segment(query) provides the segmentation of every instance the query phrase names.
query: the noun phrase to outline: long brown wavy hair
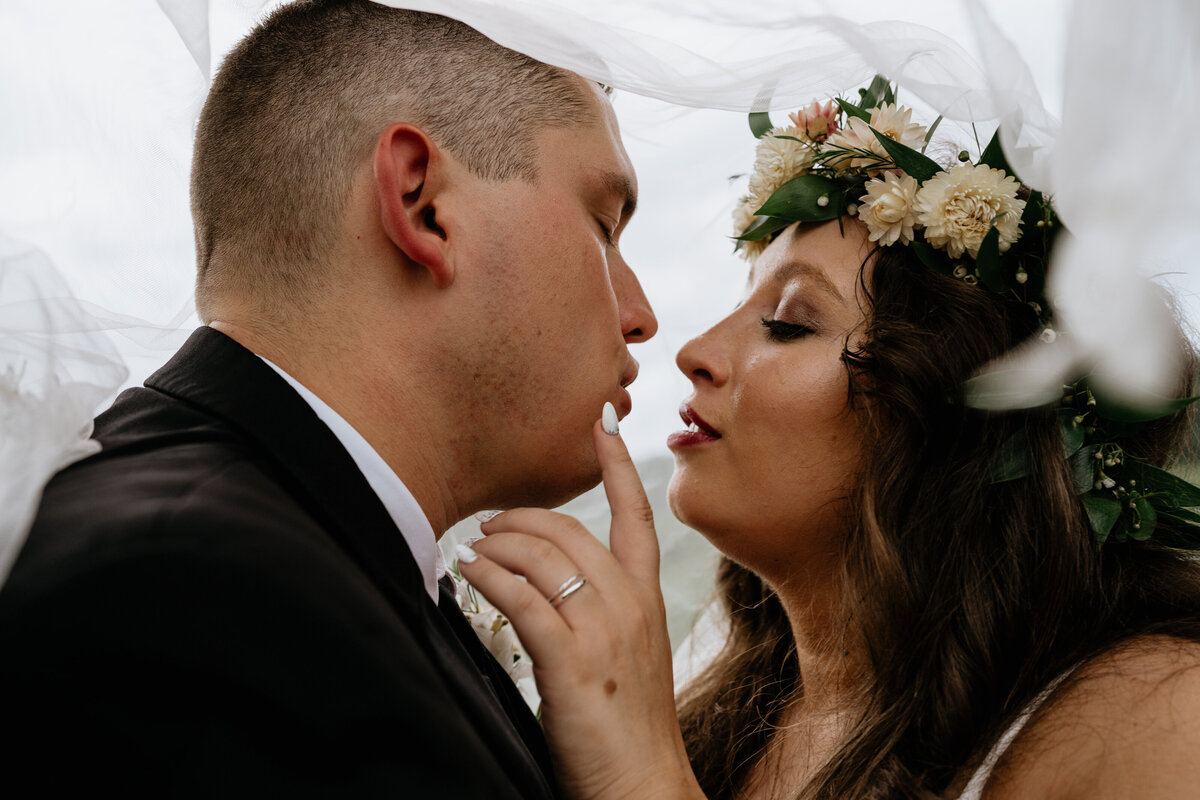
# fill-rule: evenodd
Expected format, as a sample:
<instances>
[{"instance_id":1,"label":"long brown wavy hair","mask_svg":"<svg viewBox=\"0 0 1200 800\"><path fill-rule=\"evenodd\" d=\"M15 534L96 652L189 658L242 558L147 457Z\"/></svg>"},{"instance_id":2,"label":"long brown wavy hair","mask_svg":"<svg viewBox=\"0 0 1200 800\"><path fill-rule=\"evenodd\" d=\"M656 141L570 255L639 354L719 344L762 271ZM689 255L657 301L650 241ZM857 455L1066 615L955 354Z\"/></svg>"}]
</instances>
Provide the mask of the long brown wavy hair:
<instances>
[{"instance_id":1,"label":"long brown wavy hair","mask_svg":"<svg viewBox=\"0 0 1200 800\"><path fill-rule=\"evenodd\" d=\"M868 311L864 332L841 355L850 376L850 398L864 423L861 484L847 489L852 522L843 543L842 615L866 642L871 676L862 701L863 712L831 758L795 794L806 799L940 797L983 756L1018 715L1050 682L1079 663L1136 636L1158 633L1200 641L1200 571L1191 555L1150 541L1096 544L1068 471L1054 408L992 413L966 408L959 388L977 369L1027 339L1038 330L1036 315L1026 306L921 266L907 247L877 248L872 271L862 270L859 283ZM728 615L730 632L722 653L679 697L681 724L696 776L712 800L736 797L769 742L782 709L803 692L790 624L773 589L743 567L724 558L718 572L718 593ZM1129 455L1159 466L1170 466L1189 430L1188 411L1149 423L1121 444ZM987 475L1003 442L1023 428L1032 447L1033 473L1026 478L990 485ZM1192 394L1197 358L1181 331L1179 397Z\"/></svg>"}]
</instances>

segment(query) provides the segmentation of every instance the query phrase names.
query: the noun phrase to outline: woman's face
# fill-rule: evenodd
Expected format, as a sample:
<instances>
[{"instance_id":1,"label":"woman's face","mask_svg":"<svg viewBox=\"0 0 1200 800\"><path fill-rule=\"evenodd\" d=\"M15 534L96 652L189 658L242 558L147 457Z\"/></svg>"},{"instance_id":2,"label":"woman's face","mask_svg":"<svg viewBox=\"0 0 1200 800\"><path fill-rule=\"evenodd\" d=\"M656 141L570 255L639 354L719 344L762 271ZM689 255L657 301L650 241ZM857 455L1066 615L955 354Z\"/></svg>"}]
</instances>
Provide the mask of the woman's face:
<instances>
[{"instance_id":1,"label":"woman's face","mask_svg":"<svg viewBox=\"0 0 1200 800\"><path fill-rule=\"evenodd\" d=\"M676 358L678 366L693 384L693 392L680 409L685 422L695 423L667 439L677 462L668 495L677 518L706 535L722 552L777 585L816 561L834 554L846 524L845 496L857 480L861 434L856 415L848 406L848 377L841 356L849 334L852 341L865 319L859 292L859 270L872 249L861 222L843 219L844 237L837 221L787 229L759 257L750 271L746 298L726 319L685 345Z\"/></svg>"}]
</instances>

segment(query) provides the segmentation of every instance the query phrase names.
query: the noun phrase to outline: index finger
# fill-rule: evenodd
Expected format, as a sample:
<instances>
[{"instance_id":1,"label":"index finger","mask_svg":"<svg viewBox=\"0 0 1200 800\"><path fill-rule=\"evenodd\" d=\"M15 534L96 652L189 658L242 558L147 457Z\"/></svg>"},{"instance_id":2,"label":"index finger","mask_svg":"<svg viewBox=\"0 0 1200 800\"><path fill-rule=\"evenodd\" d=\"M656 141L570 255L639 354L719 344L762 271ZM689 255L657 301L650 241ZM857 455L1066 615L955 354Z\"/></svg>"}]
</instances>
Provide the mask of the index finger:
<instances>
[{"instance_id":1,"label":"index finger","mask_svg":"<svg viewBox=\"0 0 1200 800\"><path fill-rule=\"evenodd\" d=\"M602 478L612 517L609 546L615 558L633 575L643 581L657 585L660 554L654 526L652 509L639 476L625 444L617 429L615 412L610 404L606 402L605 415L594 425L593 434L598 459L602 472ZM606 418L615 432L609 433L606 429Z\"/></svg>"}]
</instances>

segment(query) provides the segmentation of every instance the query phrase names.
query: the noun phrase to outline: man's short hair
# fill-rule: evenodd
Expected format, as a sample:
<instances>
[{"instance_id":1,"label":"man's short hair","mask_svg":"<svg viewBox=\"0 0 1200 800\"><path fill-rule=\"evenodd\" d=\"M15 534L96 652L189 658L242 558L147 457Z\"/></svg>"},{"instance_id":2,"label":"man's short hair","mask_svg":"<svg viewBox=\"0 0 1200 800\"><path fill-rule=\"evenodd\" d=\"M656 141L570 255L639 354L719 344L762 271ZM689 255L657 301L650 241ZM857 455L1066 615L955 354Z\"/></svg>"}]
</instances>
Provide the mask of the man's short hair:
<instances>
[{"instance_id":1,"label":"man's short hair","mask_svg":"<svg viewBox=\"0 0 1200 800\"><path fill-rule=\"evenodd\" d=\"M191 182L191 201L197 248L197 305L203 319L210 320L215 299L225 296L280 310L302 307L328 277L316 264L337 240L337 229L354 173L372 154L379 133L394 121L412 122L477 175L489 180L536 179L536 135L541 128L592 124L597 117L575 75L497 45L463 23L437 15L394 9L366 0L304 0L278 8L228 54L214 81L197 126Z\"/></svg>"}]
</instances>

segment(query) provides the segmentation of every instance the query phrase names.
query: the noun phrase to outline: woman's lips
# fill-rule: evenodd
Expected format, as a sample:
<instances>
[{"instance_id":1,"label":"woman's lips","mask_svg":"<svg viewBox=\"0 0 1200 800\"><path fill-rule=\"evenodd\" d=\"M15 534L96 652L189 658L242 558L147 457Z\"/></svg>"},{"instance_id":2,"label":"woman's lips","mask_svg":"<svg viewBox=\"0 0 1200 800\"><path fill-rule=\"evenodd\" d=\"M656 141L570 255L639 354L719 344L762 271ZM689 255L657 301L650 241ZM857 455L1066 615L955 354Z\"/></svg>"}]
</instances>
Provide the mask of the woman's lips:
<instances>
[{"instance_id":1,"label":"woman's lips","mask_svg":"<svg viewBox=\"0 0 1200 800\"><path fill-rule=\"evenodd\" d=\"M689 428L682 431L678 431L670 435L667 441L668 447L674 449L695 446L714 441L721 438L721 434L705 422L695 411L685 404L679 408L680 417Z\"/></svg>"}]
</instances>

